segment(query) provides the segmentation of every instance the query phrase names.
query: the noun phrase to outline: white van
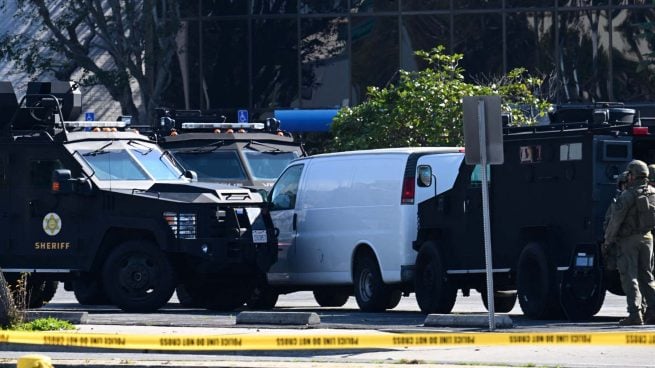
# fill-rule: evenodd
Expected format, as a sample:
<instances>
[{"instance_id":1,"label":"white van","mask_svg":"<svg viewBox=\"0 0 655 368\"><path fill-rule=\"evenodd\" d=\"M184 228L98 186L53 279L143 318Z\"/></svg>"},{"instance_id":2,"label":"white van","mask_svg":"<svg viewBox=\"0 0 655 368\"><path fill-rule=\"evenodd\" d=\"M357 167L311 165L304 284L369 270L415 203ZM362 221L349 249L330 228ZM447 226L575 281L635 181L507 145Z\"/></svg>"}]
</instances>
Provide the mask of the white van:
<instances>
[{"instance_id":1,"label":"white van","mask_svg":"<svg viewBox=\"0 0 655 368\"><path fill-rule=\"evenodd\" d=\"M342 306L353 292L362 311L380 311L393 308L398 304L402 293L408 294L413 288L414 267L417 255L411 244L417 239L418 220L418 204L452 188L464 157L463 148L396 148L324 154L298 159L290 163L275 184L269 196L273 221L279 232L279 248L278 259L267 275L273 306L278 294L302 290L312 290L320 306Z\"/></svg>"}]
</instances>

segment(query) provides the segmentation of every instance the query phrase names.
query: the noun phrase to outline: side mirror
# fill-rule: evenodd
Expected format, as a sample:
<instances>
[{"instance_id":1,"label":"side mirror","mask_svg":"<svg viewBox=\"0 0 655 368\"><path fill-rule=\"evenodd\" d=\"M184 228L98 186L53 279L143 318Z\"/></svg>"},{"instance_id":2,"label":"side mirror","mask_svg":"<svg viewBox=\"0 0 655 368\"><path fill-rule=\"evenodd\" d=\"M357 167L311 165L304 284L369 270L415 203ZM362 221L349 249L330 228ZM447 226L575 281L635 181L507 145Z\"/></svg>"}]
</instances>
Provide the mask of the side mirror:
<instances>
[{"instance_id":1,"label":"side mirror","mask_svg":"<svg viewBox=\"0 0 655 368\"><path fill-rule=\"evenodd\" d=\"M192 170L185 170L183 176L189 179L193 182L197 182L198 181L198 177L196 172Z\"/></svg>"},{"instance_id":2,"label":"side mirror","mask_svg":"<svg viewBox=\"0 0 655 368\"><path fill-rule=\"evenodd\" d=\"M70 170L62 169L57 169L52 172L51 189L52 193L61 193L66 194L74 192L74 181Z\"/></svg>"},{"instance_id":3,"label":"side mirror","mask_svg":"<svg viewBox=\"0 0 655 368\"><path fill-rule=\"evenodd\" d=\"M417 170L418 172L417 185L420 187L430 187L432 184L432 171L431 166L427 165L419 165Z\"/></svg>"}]
</instances>

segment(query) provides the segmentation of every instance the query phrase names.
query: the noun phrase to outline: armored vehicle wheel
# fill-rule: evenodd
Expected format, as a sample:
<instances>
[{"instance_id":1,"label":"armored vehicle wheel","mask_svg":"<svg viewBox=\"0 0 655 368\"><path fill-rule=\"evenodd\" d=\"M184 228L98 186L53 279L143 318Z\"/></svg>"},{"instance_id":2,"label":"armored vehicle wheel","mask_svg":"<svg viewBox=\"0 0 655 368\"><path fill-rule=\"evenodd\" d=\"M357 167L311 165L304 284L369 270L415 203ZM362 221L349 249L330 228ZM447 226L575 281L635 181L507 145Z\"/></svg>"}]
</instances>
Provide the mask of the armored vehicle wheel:
<instances>
[{"instance_id":1,"label":"armored vehicle wheel","mask_svg":"<svg viewBox=\"0 0 655 368\"><path fill-rule=\"evenodd\" d=\"M390 294L387 302L386 309L392 309L396 307L399 303L402 297L402 292L399 290L393 290Z\"/></svg>"},{"instance_id":2,"label":"armored vehicle wheel","mask_svg":"<svg viewBox=\"0 0 655 368\"><path fill-rule=\"evenodd\" d=\"M253 290L254 289L240 285L234 286L231 285L209 290L205 294L203 300L203 305L206 309L218 311L230 311L242 307L251 295Z\"/></svg>"},{"instance_id":3,"label":"armored vehicle wheel","mask_svg":"<svg viewBox=\"0 0 655 368\"><path fill-rule=\"evenodd\" d=\"M58 286L58 281L48 280L44 280L40 277L36 276L29 276L27 280L27 308L32 309L41 307L48 303L53 298Z\"/></svg>"},{"instance_id":4,"label":"armored vehicle wheel","mask_svg":"<svg viewBox=\"0 0 655 368\"><path fill-rule=\"evenodd\" d=\"M446 314L451 312L456 300L457 293L457 289L448 282L441 257L435 245L430 242L426 242L420 249L417 257L416 266L415 291L418 305L423 313L439 313Z\"/></svg>"},{"instance_id":5,"label":"armored vehicle wheel","mask_svg":"<svg viewBox=\"0 0 655 368\"><path fill-rule=\"evenodd\" d=\"M517 292L513 291L498 291L498 290L494 292L494 308L495 312L502 313L507 313L511 311L514 307L516 303L517 297ZM488 301L487 294L486 290L482 290L481 294L484 307L488 310Z\"/></svg>"},{"instance_id":6,"label":"armored vehicle wheel","mask_svg":"<svg viewBox=\"0 0 655 368\"><path fill-rule=\"evenodd\" d=\"M625 293L621 284L620 277L618 270L614 270L610 271L606 270L604 271L603 282L604 280L606 290L613 294L621 296L625 296Z\"/></svg>"},{"instance_id":7,"label":"armored vehicle wheel","mask_svg":"<svg viewBox=\"0 0 655 368\"><path fill-rule=\"evenodd\" d=\"M176 288L176 294L180 304L184 307L190 308L194 308L201 307L200 302L194 299L189 292L187 287L183 284L179 284Z\"/></svg>"},{"instance_id":8,"label":"armored vehicle wheel","mask_svg":"<svg viewBox=\"0 0 655 368\"><path fill-rule=\"evenodd\" d=\"M278 300L279 294L277 290L268 284L266 273L263 273L258 276L256 284L249 298L246 303L249 308L253 309L266 310L273 309Z\"/></svg>"},{"instance_id":9,"label":"armored vehicle wheel","mask_svg":"<svg viewBox=\"0 0 655 368\"><path fill-rule=\"evenodd\" d=\"M363 254L358 257L355 262L354 273L354 291L357 303L361 311L369 312L380 312L385 310L388 302L391 291L389 287L385 285L382 279L380 270L377 262L373 256L369 254Z\"/></svg>"},{"instance_id":10,"label":"armored vehicle wheel","mask_svg":"<svg viewBox=\"0 0 655 368\"><path fill-rule=\"evenodd\" d=\"M542 247L536 243L531 243L524 248L519 258L517 272L517 289L519 304L524 314L528 317L534 319L544 319L556 317L562 314L561 308L559 304L559 296L554 268L550 266L546 255Z\"/></svg>"},{"instance_id":11,"label":"armored vehicle wheel","mask_svg":"<svg viewBox=\"0 0 655 368\"><path fill-rule=\"evenodd\" d=\"M271 287L267 285L259 285L253 290L252 294L246 303L248 307L252 309L265 310L269 310L274 308L278 300L279 294Z\"/></svg>"},{"instance_id":12,"label":"armored vehicle wheel","mask_svg":"<svg viewBox=\"0 0 655 368\"><path fill-rule=\"evenodd\" d=\"M112 302L124 311L131 312L153 312L166 304L171 297L177 284L174 270L168 258L153 243L146 241L128 241L114 248L103 266L103 282L107 294Z\"/></svg>"},{"instance_id":13,"label":"armored vehicle wheel","mask_svg":"<svg viewBox=\"0 0 655 368\"><path fill-rule=\"evenodd\" d=\"M348 291L337 288L325 288L323 289L316 289L312 292L317 303L322 307L340 307L344 305L347 301L351 294Z\"/></svg>"},{"instance_id":14,"label":"armored vehicle wheel","mask_svg":"<svg viewBox=\"0 0 655 368\"><path fill-rule=\"evenodd\" d=\"M97 305L110 304L110 301L102 286L102 284L96 275L90 274L84 274L72 281L72 286L74 295L79 304L84 305Z\"/></svg>"},{"instance_id":15,"label":"armored vehicle wheel","mask_svg":"<svg viewBox=\"0 0 655 368\"><path fill-rule=\"evenodd\" d=\"M58 281L48 280L44 280L41 276L29 274L25 277L24 285L22 285L21 278L19 274L14 277L7 276L7 283L11 290L14 303L20 308L32 309L41 307L49 302L53 298L58 286Z\"/></svg>"},{"instance_id":16,"label":"armored vehicle wheel","mask_svg":"<svg viewBox=\"0 0 655 368\"><path fill-rule=\"evenodd\" d=\"M54 280L46 280L43 289L43 295L42 297L43 301L42 305L44 305L50 302L56 293L58 286L59 282Z\"/></svg>"}]
</instances>

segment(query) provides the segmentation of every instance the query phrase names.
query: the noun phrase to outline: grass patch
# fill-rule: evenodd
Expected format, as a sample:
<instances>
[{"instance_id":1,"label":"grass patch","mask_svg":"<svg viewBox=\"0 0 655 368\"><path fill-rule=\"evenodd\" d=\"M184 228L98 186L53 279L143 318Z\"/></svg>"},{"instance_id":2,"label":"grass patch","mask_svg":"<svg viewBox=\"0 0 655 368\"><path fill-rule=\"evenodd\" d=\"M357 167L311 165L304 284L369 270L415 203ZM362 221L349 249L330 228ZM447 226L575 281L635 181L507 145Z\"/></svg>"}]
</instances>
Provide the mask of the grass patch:
<instances>
[{"instance_id":1,"label":"grass patch","mask_svg":"<svg viewBox=\"0 0 655 368\"><path fill-rule=\"evenodd\" d=\"M50 331L73 330L77 328L71 323L67 321L51 317L41 318L28 322L25 322L13 325L8 330L25 331Z\"/></svg>"}]
</instances>

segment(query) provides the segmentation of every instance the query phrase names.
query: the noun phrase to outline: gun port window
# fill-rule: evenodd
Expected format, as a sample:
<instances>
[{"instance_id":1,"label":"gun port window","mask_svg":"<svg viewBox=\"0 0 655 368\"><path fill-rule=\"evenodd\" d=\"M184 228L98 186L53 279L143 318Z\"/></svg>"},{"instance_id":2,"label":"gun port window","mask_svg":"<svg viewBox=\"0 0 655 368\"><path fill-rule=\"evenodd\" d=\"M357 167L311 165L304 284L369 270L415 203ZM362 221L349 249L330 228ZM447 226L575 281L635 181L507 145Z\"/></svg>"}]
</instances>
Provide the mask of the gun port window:
<instances>
[{"instance_id":1,"label":"gun port window","mask_svg":"<svg viewBox=\"0 0 655 368\"><path fill-rule=\"evenodd\" d=\"M30 162L30 184L37 187L48 188L50 187L51 183L52 174L54 170L64 168L59 160L35 160Z\"/></svg>"},{"instance_id":2,"label":"gun port window","mask_svg":"<svg viewBox=\"0 0 655 368\"><path fill-rule=\"evenodd\" d=\"M615 142L603 141L603 160L608 161L627 161L631 159L631 143L626 141L627 142Z\"/></svg>"}]
</instances>

